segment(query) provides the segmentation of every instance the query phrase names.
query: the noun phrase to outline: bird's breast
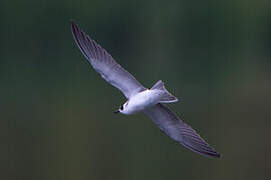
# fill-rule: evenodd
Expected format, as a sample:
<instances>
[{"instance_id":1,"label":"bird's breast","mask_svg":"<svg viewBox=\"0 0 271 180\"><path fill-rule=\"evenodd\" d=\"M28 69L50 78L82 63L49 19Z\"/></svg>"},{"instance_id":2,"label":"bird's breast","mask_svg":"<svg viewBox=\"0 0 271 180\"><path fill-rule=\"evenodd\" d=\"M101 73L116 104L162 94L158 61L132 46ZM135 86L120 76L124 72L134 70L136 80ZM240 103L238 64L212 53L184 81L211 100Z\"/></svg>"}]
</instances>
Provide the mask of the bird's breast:
<instances>
[{"instance_id":1,"label":"bird's breast","mask_svg":"<svg viewBox=\"0 0 271 180\"><path fill-rule=\"evenodd\" d=\"M158 90L145 90L135 95L130 98L128 103L126 107L128 114L133 114L137 112L141 111L158 103L161 97L162 91Z\"/></svg>"}]
</instances>

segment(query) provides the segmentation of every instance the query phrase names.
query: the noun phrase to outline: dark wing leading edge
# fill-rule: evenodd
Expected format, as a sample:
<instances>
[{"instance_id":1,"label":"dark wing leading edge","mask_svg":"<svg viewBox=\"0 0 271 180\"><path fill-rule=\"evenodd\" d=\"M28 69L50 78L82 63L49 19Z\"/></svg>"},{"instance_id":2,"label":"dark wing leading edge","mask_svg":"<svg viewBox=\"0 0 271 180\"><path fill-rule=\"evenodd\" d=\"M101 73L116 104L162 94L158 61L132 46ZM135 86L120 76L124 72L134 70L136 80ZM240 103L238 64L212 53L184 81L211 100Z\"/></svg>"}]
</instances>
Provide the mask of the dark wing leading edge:
<instances>
[{"instance_id":1,"label":"dark wing leading edge","mask_svg":"<svg viewBox=\"0 0 271 180\"><path fill-rule=\"evenodd\" d=\"M75 41L78 47L82 53L92 66L101 76L104 79L109 83L120 90L125 95L127 99L132 95L146 89L128 72L117 63L116 62L109 53L82 31L80 29L75 22L71 21L71 30Z\"/></svg>"},{"instance_id":2,"label":"dark wing leading edge","mask_svg":"<svg viewBox=\"0 0 271 180\"><path fill-rule=\"evenodd\" d=\"M170 110L167 106L164 105L159 103L153 107L150 108L146 110L144 110L144 113L153 120L156 125L170 137L184 146L189 149L199 154L210 157L220 157L220 154L217 152L204 141L191 127L178 118L176 114Z\"/></svg>"}]
</instances>

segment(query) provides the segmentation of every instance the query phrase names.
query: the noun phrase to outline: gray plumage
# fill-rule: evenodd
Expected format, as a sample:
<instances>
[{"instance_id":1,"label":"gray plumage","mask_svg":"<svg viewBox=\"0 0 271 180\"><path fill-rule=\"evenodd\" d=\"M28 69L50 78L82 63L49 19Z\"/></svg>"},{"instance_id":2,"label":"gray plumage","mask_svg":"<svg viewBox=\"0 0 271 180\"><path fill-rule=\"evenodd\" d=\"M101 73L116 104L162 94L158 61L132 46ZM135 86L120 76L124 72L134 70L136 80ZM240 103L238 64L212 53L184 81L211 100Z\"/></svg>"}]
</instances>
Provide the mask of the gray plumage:
<instances>
[{"instance_id":1,"label":"gray plumage","mask_svg":"<svg viewBox=\"0 0 271 180\"><path fill-rule=\"evenodd\" d=\"M177 98L175 97L166 90L162 81L159 81L149 90L144 87L128 72L124 69L114 60L110 54L93 40L78 27L75 22L71 21L71 29L75 42L82 53L92 66L101 76L104 79L123 93L128 100L117 112L121 112L125 114L125 109L129 109L128 107L132 104L136 107L146 99L147 99L153 103L145 102L151 104L148 106L144 104L146 107L143 111L148 117L152 119L155 124L170 137L187 148L199 154L210 157L220 157L220 154L217 152L210 146L188 125L178 118L176 114L171 111L167 106L160 103L172 102L176 102ZM137 111L130 107L130 112L127 111L127 115ZM153 102L157 102L154 106Z\"/></svg>"},{"instance_id":2,"label":"gray plumage","mask_svg":"<svg viewBox=\"0 0 271 180\"><path fill-rule=\"evenodd\" d=\"M108 52L99 45L86 34L82 31L79 28L72 20L71 22L71 30L75 41L78 47L82 53L92 66L101 76L104 79L109 83L120 90L125 96L127 98L136 93L146 89L128 72L117 63Z\"/></svg>"},{"instance_id":3,"label":"gray plumage","mask_svg":"<svg viewBox=\"0 0 271 180\"><path fill-rule=\"evenodd\" d=\"M170 137L174 140L180 143L187 148L195 152L205 156L214 157L220 157L220 154L218 153L203 140L189 125L185 123L177 117L177 115L172 111L166 105L159 103L153 107L144 110L144 112L148 117L152 119L155 124Z\"/></svg>"}]
</instances>

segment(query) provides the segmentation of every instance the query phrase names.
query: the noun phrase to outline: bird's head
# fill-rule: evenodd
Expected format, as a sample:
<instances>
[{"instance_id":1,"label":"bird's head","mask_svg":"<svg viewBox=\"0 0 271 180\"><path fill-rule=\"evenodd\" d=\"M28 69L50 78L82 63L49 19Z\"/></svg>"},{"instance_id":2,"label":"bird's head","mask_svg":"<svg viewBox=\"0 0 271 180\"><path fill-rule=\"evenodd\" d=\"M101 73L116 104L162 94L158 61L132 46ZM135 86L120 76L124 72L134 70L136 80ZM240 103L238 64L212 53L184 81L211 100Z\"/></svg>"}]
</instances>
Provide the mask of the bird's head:
<instances>
[{"instance_id":1,"label":"bird's head","mask_svg":"<svg viewBox=\"0 0 271 180\"><path fill-rule=\"evenodd\" d=\"M124 102L124 104L120 106L120 108L116 111L113 113L119 113L126 114L126 107L128 103L127 101L125 104Z\"/></svg>"}]
</instances>

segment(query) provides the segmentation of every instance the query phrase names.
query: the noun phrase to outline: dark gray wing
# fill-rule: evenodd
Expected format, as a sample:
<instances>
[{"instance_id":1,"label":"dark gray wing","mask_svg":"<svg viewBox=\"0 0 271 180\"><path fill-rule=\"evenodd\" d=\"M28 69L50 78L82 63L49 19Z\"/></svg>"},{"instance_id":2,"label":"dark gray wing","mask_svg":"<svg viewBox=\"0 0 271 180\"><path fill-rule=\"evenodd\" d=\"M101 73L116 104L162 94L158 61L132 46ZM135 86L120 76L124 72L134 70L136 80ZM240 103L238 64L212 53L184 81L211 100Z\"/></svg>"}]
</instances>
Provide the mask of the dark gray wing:
<instances>
[{"instance_id":1,"label":"dark gray wing","mask_svg":"<svg viewBox=\"0 0 271 180\"><path fill-rule=\"evenodd\" d=\"M109 53L82 31L80 29L75 22L71 21L71 30L75 41L78 47L82 53L92 66L101 76L104 79L109 83L120 90L125 95L127 99L132 95L146 89L128 72L117 63L116 62Z\"/></svg>"},{"instance_id":2,"label":"dark gray wing","mask_svg":"<svg viewBox=\"0 0 271 180\"><path fill-rule=\"evenodd\" d=\"M220 154L217 152L204 141L191 127L178 118L176 114L170 110L167 106L164 105L159 103L153 107L150 108L146 110L144 110L144 113L153 120L156 125L170 137L184 146L189 149L199 154L210 157L220 157Z\"/></svg>"}]
</instances>

